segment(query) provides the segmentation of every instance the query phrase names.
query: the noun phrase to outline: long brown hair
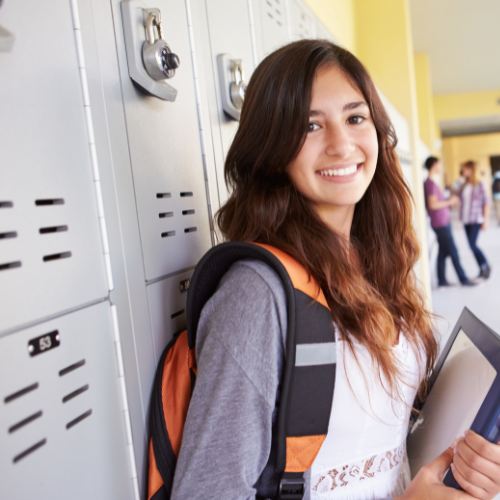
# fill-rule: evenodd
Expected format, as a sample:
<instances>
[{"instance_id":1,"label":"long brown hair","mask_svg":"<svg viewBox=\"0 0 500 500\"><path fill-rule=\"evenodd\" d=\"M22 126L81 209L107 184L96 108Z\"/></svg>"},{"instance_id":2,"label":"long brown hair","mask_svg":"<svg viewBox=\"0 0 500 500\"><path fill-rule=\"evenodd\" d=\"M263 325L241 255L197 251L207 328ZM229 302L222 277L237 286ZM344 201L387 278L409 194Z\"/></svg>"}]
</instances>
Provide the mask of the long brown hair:
<instances>
[{"instance_id":1,"label":"long brown hair","mask_svg":"<svg viewBox=\"0 0 500 500\"><path fill-rule=\"evenodd\" d=\"M474 160L470 160L468 161L463 163L462 166L462 170L464 167L472 169L471 170L471 176L466 179L466 183L470 183L474 186L477 186L479 183L479 175L477 162L473 161Z\"/></svg>"},{"instance_id":2,"label":"long brown hair","mask_svg":"<svg viewBox=\"0 0 500 500\"><path fill-rule=\"evenodd\" d=\"M404 380L403 368L397 364L391 349L399 333L407 338L416 352L423 353L426 360L425 373L429 375L436 359L437 345L432 328L431 316L418 289L413 269L419 255L419 247L412 223L412 197L404 178L395 152L396 138L393 128L371 79L362 64L349 52L325 40L303 40L288 45L271 54L256 68L247 89L239 127L226 159L225 170L226 183L232 192L227 202L216 215L216 221L223 236L228 240L261 242L280 248L301 263L322 288L341 336L354 354L353 339L366 346L392 390L399 393L397 380ZM379 150L375 175L363 198L356 204L349 242L329 229L305 197L295 188L285 171L286 167L298 154L305 140L308 128L312 88L317 70L329 65L338 66L353 85L359 89L368 104L377 133Z\"/></svg>"}]
</instances>

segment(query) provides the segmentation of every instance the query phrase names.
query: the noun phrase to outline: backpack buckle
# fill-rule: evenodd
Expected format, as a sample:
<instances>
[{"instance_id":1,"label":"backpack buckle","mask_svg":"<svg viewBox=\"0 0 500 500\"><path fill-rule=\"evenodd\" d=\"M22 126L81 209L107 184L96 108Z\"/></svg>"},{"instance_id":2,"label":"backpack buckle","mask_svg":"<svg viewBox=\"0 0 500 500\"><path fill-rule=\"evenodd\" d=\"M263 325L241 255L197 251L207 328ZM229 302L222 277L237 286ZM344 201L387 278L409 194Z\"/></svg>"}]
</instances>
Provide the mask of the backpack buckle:
<instances>
[{"instance_id":1,"label":"backpack buckle","mask_svg":"<svg viewBox=\"0 0 500 500\"><path fill-rule=\"evenodd\" d=\"M304 496L305 492L305 479L302 477L293 478L289 478L281 477L279 485L279 489L278 500L302 500Z\"/></svg>"}]
</instances>

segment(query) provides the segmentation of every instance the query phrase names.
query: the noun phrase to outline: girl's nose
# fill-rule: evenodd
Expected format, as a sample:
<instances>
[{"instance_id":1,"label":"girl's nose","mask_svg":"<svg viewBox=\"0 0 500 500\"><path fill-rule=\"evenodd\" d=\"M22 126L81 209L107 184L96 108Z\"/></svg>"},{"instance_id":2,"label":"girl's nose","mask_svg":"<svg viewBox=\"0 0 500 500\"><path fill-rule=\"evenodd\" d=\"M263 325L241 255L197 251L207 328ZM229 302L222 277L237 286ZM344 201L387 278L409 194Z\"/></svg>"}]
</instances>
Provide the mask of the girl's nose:
<instances>
[{"instance_id":1,"label":"girl's nose","mask_svg":"<svg viewBox=\"0 0 500 500\"><path fill-rule=\"evenodd\" d=\"M351 136L345 128L341 126L333 126L328 132L326 150L327 155L335 157L344 158L349 156L354 150L355 146Z\"/></svg>"}]
</instances>

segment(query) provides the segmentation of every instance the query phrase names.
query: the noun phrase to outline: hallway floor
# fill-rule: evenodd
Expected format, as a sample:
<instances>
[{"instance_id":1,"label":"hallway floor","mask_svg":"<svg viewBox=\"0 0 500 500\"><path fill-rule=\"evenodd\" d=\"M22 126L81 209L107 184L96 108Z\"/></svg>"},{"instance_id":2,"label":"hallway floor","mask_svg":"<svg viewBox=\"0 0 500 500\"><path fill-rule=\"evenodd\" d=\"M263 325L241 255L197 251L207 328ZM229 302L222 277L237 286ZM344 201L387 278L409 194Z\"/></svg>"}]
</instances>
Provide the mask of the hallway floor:
<instances>
[{"instance_id":1,"label":"hallway floor","mask_svg":"<svg viewBox=\"0 0 500 500\"><path fill-rule=\"evenodd\" d=\"M478 245L488 260L493 271L490 279L473 288L459 286L448 289L438 289L436 273L437 242L431 243L430 262L431 268L432 300L434 313L444 319L438 321L438 326L441 333L446 338L453 328L464 307L466 307L484 323L500 335L500 226L497 218L493 215L490 220L489 228L479 233ZM452 222L453 234L463 268L470 279L475 278L479 273L478 265L469 247L464 228L460 221L453 217ZM446 274L447 280L452 283L459 283L458 278L449 257L447 261Z\"/></svg>"}]
</instances>

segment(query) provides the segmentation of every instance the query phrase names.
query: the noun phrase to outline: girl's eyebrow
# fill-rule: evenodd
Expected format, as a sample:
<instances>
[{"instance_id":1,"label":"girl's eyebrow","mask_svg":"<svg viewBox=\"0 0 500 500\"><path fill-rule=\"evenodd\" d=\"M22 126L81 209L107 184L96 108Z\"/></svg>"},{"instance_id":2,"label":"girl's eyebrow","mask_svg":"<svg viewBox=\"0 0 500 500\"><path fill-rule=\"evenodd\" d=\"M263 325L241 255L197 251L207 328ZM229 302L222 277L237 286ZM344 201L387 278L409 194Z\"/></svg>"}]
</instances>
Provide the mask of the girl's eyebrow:
<instances>
[{"instance_id":1,"label":"girl's eyebrow","mask_svg":"<svg viewBox=\"0 0 500 500\"><path fill-rule=\"evenodd\" d=\"M354 109L360 106L364 106L368 107L367 103L364 101L359 101L355 102L348 103L343 107L343 111Z\"/></svg>"},{"instance_id":2,"label":"girl's eyebrow","mask_svg":"<svg viewBox=\"0 0 500 500\"><path fill-rule=\"evenodd\" d=\"M358 101L356 102L351 102L344 105L342 111L345 111L355 109L361 106L365 106L368 107L368 104L364 101ZM311 109L309 115L310 117L321 116L325 116L325 112L321 110L319 110Z\"/></svg>"}]
</instances>

